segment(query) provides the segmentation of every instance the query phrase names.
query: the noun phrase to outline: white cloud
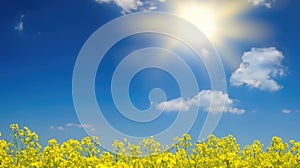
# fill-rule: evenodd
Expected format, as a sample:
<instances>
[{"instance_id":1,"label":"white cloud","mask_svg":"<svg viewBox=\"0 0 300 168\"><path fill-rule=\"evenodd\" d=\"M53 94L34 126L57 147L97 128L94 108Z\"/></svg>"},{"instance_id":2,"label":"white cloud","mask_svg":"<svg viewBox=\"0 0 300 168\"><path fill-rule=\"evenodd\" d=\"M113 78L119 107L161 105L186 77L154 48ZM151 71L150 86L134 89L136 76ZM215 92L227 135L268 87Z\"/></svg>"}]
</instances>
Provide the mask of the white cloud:
<instances>
[{"instance_id":1,"label":"white cloud","mask_svg":"<svg viewBox=\"0 0 300 168\"><path fill-rule=\"evenodd\" d=\"M57 129L62 131L63 129L64 131L64 127L60 126L58 126Z\"/></svg>"},{"instance_id":2,"label":"white cloud","mask_svg":"<svg viewBox=\"0 0 300 168\"><path fill-rule=\"evenodd\" d=\"M94 1L101 4L102 3L109 3L113 0L96 0Z\"/></svg>"},{"instance_id":3,"label":"white cloud","mask_svg":"<svg viewBox=\"0 0 300 168\"><path fill-rule=\"evenodd\" d=\"M210 53L207 49L203 48L202 48L200 52L202 53L200 53L202 57L207 58L209 57Z\"/></svg>"},{"instance_id":4,"label":"white cloud","mask_svg":"<svg viewBox=\"0 0 300 168\"><path fill-rule=\"evenodd\" d=\"M271 8L273 3L276 1L274 0L248 0L248 2L252 3L256 6L263 6L267 8Z\"/></svg>"},{"instance_id":5,"label":"white cloud","mask_svg":"<svg viewBox=\"0 0 300 168\"><path fill-rule=\"evenodd\" d=\"M283 109L282 112L283 113L287 114L291 113L291 110L287 109Z\"/></svg>"},{"instance_id":6,"label":"white cloud","mask_svg":"<svg viewBox=\"0 0 300 168\"><path fill-rule=\"evenodd\" d=\"M92 125L88 124L81 124L70 123L66 124L66 127L75 127L87 129L92 129L90 130L94 131L94 127Z\"/></svg>"},{"instance_id":7,"label":"white cloud","mask_svg":"<svg viewBox=\"0 0 300 168\"><path fill-rule=\"evenodd\" d=\"M19 31L23 31L24 27L23 19L25 16L23 13L20 17L19 21L15 27L14 26L15 30Z\"/></svg>"},{"instance_id":8,"label":"white cloud","mask_svg":"<svg viewBox=\"0 0 300 168\"><path fill-rule=\"evenodd\" d=\"M282 86L276 82L273 78L284 75L284 70L282 64L281 66L281 62L285 56L281 52L274 47L268 48L252 48L250 52L245 52L242 57L242 62L239 67L232 75L230 79L231 85L236 86L240 86L245 85L263 90L276 91L282 88Z\"/></svg>"},{"instance_id":9,"label":"white cloud","mask_svg":"<svg viewBox=\"0 0 300 168\"><path fill-rule=\"evenodd\" d=\"M122 10L121 12L122 14L131 13L134 11L150 11L155 10L158 8L158 4L165 1L166 0L147 0L143 1L139 0L96 0L94 1L100 4L107 3L113 3L121 8Z\"/></svg>"},{"instance_id":10,"label":"white cloud","mask_svg":"<svg viewBox=\"0 0 300 168\"><path fill-rule=\"evenodd\" d=\"M224 93L220 91L204 90L200 92L195 96L194 97L185 99L186 98L177 98L169 101L165 101L160 103L156 106L157 109L166 111L167 112L189 111L191 107L195 106L199 106L200 109L202 109L207 112L216 113L225 112L237 114L242 114L246 111L245 110L234 107L235 100L230 99L228 95L229 94ZM214 104L211 105L212 98L214 98Z\"/></svg>"},{"instance_id":11,"label":"white cloud","mask_svg":"<svg viewBox=\"0 0 300 168\"><path fill-rule=\"evenodd\" d=\"M69 127L75 127L80 128L89 129L93 131L95 130L93 126L89 124L79 124L73 123L69 123L64 126L57 126L59 127L50 126L50 129L55 129L55 128L61 131L66 130L68 126Z\"/></svg>"}]
</instances>

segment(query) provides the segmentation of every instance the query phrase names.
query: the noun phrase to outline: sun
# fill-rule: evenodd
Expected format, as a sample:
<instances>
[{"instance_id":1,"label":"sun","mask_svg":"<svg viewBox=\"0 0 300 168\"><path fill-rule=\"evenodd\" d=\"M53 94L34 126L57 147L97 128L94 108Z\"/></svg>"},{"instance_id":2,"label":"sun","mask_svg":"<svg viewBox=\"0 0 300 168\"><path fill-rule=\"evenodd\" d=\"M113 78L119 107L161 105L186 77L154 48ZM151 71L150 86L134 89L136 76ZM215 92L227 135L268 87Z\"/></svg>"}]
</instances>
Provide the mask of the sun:
<instances>
[{"instance_id":1,"label":"sun","mask_svg":"<svg viewBox=\"0 0 300 168\"><path fill-rule=\"evenodd\" d=\"M185 19L190 22L198 28L211 40L217 38L218 34L218 28L219 18L218 13L214 12L212 8L207 5L199 5L195 3L187 3L181 5L177 12L178 16L179 16Z\"/></svg>"},{"instance_id":2,"label":"sun","mask_svg":"<svg viewBox=\"0 0 300 168\"><path fill-rule=\"evenodd\" d=\"M238 65L239 61L236 56L232 55L237 55L232 46L230 41L234 40L239 41L254 41L264 39L269 35L270 29L263 24L256 21L251 21L243 16L253 9L247 1L235 0L226 0L222 1L218 0L208 0L204 1L194 0L188 0L184 1L178 0L179 1L173 0L172 10L176 15L188 21L198 28L199 30L203 32L210 42L222 52L223 60L234 67Z\"/></svg>"},{"instance_id":3,"label":"sun","mask_svg":"<svg viewBox=\"0 0 300 168\"><path fill-rule=\"evenodd\" d=\"M245 25L246 25L240 17L244 13L250 9L248 4L243 1L238 0L224 1L211 0L209 1L177 1L174 4L175 8L174 10L177 15L185 19L193 24L198 28L206 35L208 39L215 43L220 43L222 39L229 37L234 38L243 38L249 34L245 30Z\"/></svg>"}]
</instances>

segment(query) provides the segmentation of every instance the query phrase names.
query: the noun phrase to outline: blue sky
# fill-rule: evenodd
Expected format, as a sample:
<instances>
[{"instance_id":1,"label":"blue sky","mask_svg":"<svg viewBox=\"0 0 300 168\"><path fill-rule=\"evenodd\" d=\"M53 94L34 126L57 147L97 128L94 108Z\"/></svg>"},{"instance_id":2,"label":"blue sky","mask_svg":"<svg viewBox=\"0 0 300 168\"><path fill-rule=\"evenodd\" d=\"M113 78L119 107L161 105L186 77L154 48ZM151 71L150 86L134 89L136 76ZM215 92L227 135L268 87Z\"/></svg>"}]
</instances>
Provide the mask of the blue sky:
<instances>
[{"instance_id":1,"label":"blue sky","mask_svg":"<svg viewBox=\"0 0 300 168\"><path fill-rule=\"evenodd\" d=\"M276 135L282 137L286 141L290 139L300 140L300 127L299 123L300 115L300 70L299 65L300 25L298 21L300 2L295 0L286 1L282 0L209 1L203 0L188 1L154 0L143 1L137 0L80 0L76 1L62 0L41 1L35 0L20 1L14 0L1 0L0 5L0 130L6 140L9 136L9 124L18 123L22 126L27 126L39 134L41 143L46 145L49 138L56 138L61 142L71 138L80 139L87 135L84 129L94 131L97 127L91 123L80 123L73 103L72 86L73 71L81 48L92 34L102 26L116 18L137 12L150 11L158 11L171 13L189 21L202 31L218 52L223 63L226 79L226 92L218 92L211 89L210 80L205 66L189 48L174 38L154 33L137 34L121 40L108 50L99 66L95 80L95 91L98 103L106 119L112 127L127 135L138 136L149 136L161 132L174 122L179 113L187 113L195 107L200 107L190 132L195 139L201 130L204 120L208 113L217 114L224 110L222 117L213 133L219 136L234 135L242 145L249 144L255 139L259 139L264 143L268 144L272 136ZM134 106L139 110L144 110L153 105L158 110L164 110L158 118L149 123L136 122L128 119L122 115L114 103L111 91L111 80L117 66L131 53L147 47L159 47L171 50L175 53L190 66L199 87L198 93L189 95L185 97L180 94L180 84L176 83L176 78L166 71L156 68L145 69L136 74L130 82L128 94ZM159 88L165 92L166 99L151 103L148 98L150 91L155 88ZM226 100L225 105L216 103L209 111L209 95L215 95L217 100ZM167 55L162 65L170 65L180 70L180 64L176 64L176 60ZM113 29L122 31L123 26ZM130 70L124 70L125 75ZM121 88L123 83L117 83ZM140 64L134 61L134 65Z\"/></svg>"}]
</instances>

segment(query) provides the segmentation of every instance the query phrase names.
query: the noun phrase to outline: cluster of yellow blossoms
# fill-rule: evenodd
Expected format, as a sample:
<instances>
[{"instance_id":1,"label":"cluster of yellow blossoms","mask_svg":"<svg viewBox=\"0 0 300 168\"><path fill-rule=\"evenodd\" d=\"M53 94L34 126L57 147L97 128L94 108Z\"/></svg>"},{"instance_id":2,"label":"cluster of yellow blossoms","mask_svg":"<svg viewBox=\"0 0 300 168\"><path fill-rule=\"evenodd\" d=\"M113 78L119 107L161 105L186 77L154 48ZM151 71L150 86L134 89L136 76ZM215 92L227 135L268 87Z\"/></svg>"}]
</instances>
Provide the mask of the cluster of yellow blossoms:
<instances>
[{"instance_id":1,"label":"cluster of yellow blossoms","mask_svg":"<svg viewBox=\"0 0 300 168\"><path fill-rule=\"evenodd\" d=\"M20 129L17 124L12 124L11 127L11 143L0 138L0 168L14 168L12 167L25 168L30 167L34 168L41 167L62 168L66 167L91 168L95 167L103 168L107 167L124 168L163 168L184 167L191 168L236 167L246 168L247 167L283 167L300 168L300 142L296 142L292 140L288 143L283 143L279 137L273 137L270 146L264 149L263 145L258 141L254 141L252 145L248 145L241 149L235 138L231 135L222 138L218 138L212 135L205 141L192 144L190 135L186 134L181 138L174 138L173 147L162 146L152 137L143 140L138 144L131 144L125 138L122 142L116 141L112 144L114 148L113 152L104 151L100 153L100 143L97 137L86 137L79 141L72 139L60 144L54 139L49 140L47 146L43 148L38 144L38 135L30 130L26 127Z\"/></svg>"}]
</instances>

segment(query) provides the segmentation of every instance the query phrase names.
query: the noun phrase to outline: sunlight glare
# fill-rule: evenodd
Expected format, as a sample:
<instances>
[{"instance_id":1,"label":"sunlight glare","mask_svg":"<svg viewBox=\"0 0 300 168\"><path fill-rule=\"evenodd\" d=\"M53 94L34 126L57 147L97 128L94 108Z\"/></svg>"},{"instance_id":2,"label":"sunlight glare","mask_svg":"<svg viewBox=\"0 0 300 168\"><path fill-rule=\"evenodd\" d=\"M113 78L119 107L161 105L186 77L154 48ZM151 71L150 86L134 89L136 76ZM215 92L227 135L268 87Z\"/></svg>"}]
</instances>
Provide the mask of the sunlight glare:
<instances>
[{"instance_id":1,"label":"sunlight glare","mask_svg":"<svg viewBox=\"0 0 300 168\"><path fill-rule=\"evenodd\" d=\"M173 1L172 10L175 14L182 18L187 20L201 30L212 43L216 47L220 49L224 49L222 55L224 61L235 67L238 62L239 62L233 54L235 52L230 45L229 41L233 40L238 41L250 40L251 41L261 40L271 35L271 31L265 24L243 18L253 7L246 1L235 0L225 1L212 0L208 1L198 1L194 0L184 1L177 0L179 1Z\"/></svg>"}]
</instances>

